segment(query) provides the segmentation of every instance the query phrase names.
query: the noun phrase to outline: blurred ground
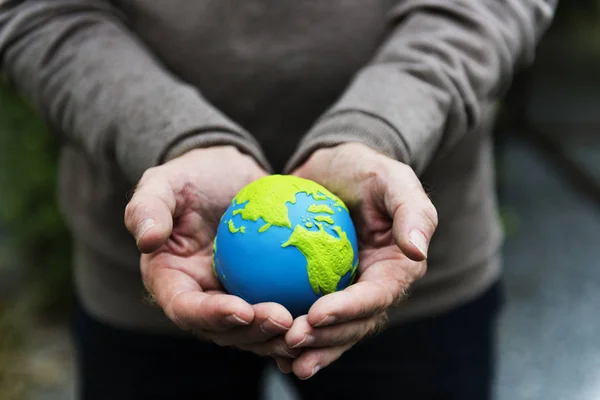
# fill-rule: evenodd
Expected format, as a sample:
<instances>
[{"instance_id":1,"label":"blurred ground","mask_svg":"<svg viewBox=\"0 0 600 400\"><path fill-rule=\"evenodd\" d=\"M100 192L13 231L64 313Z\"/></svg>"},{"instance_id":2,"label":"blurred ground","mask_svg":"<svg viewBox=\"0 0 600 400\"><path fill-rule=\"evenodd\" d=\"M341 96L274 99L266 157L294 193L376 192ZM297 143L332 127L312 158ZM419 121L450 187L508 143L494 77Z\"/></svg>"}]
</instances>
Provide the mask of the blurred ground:
<instances>
[{"instance_id":1,"label":"blurred ground","mask_svg":"<svg viewBox=\"0 0 600 400\"><path fill-rule=\"evenodd\" d=\"M600 247L597 242L600 235L600 211L596 204L571 189L556 172L556 166L549 163L539 153L520 143L512 143L503 161L504 207L511 212L518 226L515 234L508 237L504 248L506 279L508 295L507 306L500 323L500 358L498 388L498 399L545 399L550 400L569 399L592 400L600 398L600 321L597 317L600 300ZM596 154L600 163L600 147Z\"/></svg>"}]
</instances>

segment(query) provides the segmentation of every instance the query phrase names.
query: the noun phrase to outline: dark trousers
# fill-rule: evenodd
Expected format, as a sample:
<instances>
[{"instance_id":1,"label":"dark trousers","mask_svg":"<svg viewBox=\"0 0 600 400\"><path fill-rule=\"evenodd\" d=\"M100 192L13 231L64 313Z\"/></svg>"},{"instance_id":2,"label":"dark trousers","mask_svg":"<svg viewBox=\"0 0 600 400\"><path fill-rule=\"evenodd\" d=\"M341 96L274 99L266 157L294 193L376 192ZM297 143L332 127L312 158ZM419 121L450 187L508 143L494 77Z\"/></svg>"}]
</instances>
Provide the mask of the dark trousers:
<instances>
[{"instance_id":1,"label":"dark trousers","mask_svg":"<svg viewBox=\"0 0 600 400\"><path fill-rule=\"evenodd\" d=\"M291 380L304 399L385 399L424 400L432 399L457 400L487 400L491 398L491 386L494 373L495 323L502 296L500 285L496 285L480 297L450 312L404 325L391 327L377 336L357 344L339 360L307 381ZM245 352L224 348L190 339L127 331L112 327L95 320L79 308L75 320L75 337L78 351L80 396L82 400L221 399L259 399L263 371L270 361Z\"/></svg>"}]
</instances>

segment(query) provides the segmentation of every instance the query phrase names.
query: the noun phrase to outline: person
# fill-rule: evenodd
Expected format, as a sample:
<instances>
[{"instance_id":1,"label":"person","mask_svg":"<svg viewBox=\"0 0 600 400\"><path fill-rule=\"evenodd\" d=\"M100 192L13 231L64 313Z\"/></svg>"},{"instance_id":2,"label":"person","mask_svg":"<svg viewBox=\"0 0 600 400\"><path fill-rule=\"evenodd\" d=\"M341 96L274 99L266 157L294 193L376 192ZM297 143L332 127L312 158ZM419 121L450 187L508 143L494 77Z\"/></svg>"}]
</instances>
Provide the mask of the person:
<instances>
[{"instance_id":1,"label":"person","mask_svg":"<svg viewBox=\"0 0 600 400\"><path fill-rule=\"evenodd\" d=\"M5 0L0 2L0 61L5 78L42 114L50 127L64 139L60 168L60 200L74 237L74 271L78 303L75 332L80 370L80 395L82 399L219 398L258 398L263 368L274 359L305 398L383 398L388 394L409 399L490 399L493 375L495 321L501 302L500 248L502 236L497 217L490 132L497 103L507 89L514 71L532 61L536 44L552 20L556 0L261 1ZM293 319L286 309L275 303L251 304L223 292L211 270L211 250L218 220L239 189L270 172L293 174L319 182L347 202L357 226L360 262L357 282L345 290L321 297L306 315Z\"/></svg>"}]
</instances>

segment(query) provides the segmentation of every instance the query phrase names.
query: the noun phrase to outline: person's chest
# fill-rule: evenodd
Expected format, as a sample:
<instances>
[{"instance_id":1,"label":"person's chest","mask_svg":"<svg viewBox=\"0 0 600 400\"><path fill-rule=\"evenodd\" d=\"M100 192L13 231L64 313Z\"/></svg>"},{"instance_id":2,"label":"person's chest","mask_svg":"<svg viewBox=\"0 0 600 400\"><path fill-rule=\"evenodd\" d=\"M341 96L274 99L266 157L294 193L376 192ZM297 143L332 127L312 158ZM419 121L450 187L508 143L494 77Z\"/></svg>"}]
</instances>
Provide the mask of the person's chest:
<instances>
[{"instance_id":1,"label":"person's chest","mask_svg":"<svg viewBox=\"0 0 600 400\"><path fill-rule=\"evenodd\" d=\"M358 69L367 63L384 38L388 23L387 16L396 1L390 0L301 0L297 1L255 0L244 1L224 0L193 1L189 0L112 0L127 18L129 26L143 41L162 63L183 80L197 87L205 98L265 142L280 140L273 137L285 130L287 135L295 137L305 131L338 96Z\"/></svg>"}]
</instances>

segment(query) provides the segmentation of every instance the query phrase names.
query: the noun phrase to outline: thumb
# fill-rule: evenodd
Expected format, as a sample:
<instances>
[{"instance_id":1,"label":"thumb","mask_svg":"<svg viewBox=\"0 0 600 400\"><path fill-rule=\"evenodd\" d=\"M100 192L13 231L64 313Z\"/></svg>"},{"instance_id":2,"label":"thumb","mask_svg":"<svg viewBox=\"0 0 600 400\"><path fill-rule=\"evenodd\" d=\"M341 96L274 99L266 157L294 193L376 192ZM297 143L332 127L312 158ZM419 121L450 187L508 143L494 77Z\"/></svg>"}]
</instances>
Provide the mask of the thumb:
<instances>
[{"instance_id":1,"label":"thumb","mask_svg":"<svg viewBox=\"0 0 600 400\"><path fill-rule=\"evenodd\" d=\"M132 197L125 210L125 225L136 240L139 250L143 253L150 253L155 251L163 245L170 236L173 228L173 214L177 203L172 189L167 180L163 178L152 170L148 170L141 179Z\"/></svg>"},{"instance_id":2,"label":"thumb","mask_svg":"<svg viewBox=\"0 0 600 400\"><path fill-rule=\"evenodd\" d=\"M438 221L437 212L433 204L425 192L419 180L411 168L398 162L399 168L394 171L392 178L385 184L384 193L384 202L388 213L393 220L393 236L397 245L408 258L414 261L422 261L426 259L430 241L437 227Z\"/></svg>"}]
</instances>

